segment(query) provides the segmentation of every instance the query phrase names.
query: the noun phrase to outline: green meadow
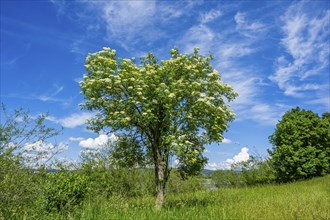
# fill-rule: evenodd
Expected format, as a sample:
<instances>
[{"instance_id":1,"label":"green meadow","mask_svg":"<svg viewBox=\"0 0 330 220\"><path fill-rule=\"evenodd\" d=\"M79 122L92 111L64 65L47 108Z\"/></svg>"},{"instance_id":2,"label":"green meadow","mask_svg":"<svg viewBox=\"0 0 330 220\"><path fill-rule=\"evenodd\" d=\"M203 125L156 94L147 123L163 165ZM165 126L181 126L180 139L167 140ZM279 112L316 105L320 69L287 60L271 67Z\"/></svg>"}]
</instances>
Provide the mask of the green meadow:
<instances>
[{"instance_id":1,"label":"green meadow","mask_svg":"<svg viewBox=\"0 0 330 220\"><path fill-rule=\"evenodd\" d=\"M19 216L20 219L108 219L282 219L330 219L330 176L316 178L309 180L280 185L274 184L259 186L236 188L227 188L208 191L198 191L189 193L173 194L168 195L162 210L158 211L154 209L154 198L150 196L134 198L112 197L106 199L99 195L85 200L82 205L69 212L64 211L60 213L46 214L40 217L40 214L26 213L25 216Z\"/></svg>"}]
</instances>

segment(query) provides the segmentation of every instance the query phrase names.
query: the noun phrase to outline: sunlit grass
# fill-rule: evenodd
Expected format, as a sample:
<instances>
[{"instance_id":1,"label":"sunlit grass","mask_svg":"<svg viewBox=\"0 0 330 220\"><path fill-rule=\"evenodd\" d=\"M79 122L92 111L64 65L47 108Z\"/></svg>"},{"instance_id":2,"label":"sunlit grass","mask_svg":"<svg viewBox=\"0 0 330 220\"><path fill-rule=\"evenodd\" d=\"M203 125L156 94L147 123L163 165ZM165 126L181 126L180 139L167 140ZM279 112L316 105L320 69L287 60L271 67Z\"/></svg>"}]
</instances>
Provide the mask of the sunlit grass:
<instances>
[{"instance_id":1,"label":"sunlit grass","mask_svg":"<svg viewBox=\"0 0 330 220\"><path fill-rule=\"evenodd\" d=\"M162 211L158 211L154 210L154 197L149 197L133 198L129 199L120 197L113 197L109 199L105 199L100 196L96 196L86 201L83 206L70 213L57 214L43 218L44 219L128 219L282 219L330 219L330 176L320 178L316 178L311 180L281 185L268 185L255 187L228 189L223 189L205 192L198 192L173 195L168 196Z\"/></svg>"}]
</instances>

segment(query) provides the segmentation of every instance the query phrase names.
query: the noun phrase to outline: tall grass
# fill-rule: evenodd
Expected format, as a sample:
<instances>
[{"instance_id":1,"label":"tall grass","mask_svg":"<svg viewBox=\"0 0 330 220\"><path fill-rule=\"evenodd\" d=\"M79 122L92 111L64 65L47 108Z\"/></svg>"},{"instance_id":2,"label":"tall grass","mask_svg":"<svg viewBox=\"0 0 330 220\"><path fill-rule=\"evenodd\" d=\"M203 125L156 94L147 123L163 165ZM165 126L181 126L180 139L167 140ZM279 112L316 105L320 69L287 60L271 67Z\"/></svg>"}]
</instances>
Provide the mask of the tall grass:
<instances>
[{"instance_id":1,"label":"tall grass","mask_svg":"<svg viewBox=\"0 0 330 220\"><path fill-rule=\"evenodd\" d=\"M62 213L50 214L37 218L44 219L95 219L99 220L106 219L208 219L312 219L330 219L330 176L288 184L278 185L268 185L253 187L226 189L222 189L204 192L200 191L192 193L172 194L168 196L161 212L154 209L154 198L149 196L134 198L113 197L106 199L101 196L96 196L85 201L83 205L69 213Z\"/></svg>"}]
</instances>

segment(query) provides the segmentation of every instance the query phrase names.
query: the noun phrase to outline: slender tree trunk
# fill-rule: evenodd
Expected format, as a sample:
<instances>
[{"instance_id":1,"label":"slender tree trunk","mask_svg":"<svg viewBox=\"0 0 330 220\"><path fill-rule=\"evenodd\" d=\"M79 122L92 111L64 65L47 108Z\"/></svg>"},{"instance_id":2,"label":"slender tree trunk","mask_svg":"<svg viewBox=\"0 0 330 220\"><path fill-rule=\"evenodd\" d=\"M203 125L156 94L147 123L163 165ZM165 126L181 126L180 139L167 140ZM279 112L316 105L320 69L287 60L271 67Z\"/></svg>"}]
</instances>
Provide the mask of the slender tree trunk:
<instances>
[{"instance_id":1,"label":"slender tree trunk","mask_svg":"<svg viewBox=\"0 0 330 220\"><path fill-rule=\"evenodd\" d=\"M162 207L164 202L165 196L165 188L166 182L165 171L166 167L163 161L156 161L159 163L157 163L155 171L156 171L156 194L157 192L156 198L156 202L155 206L157 210L161 210Z\"/></svg>"}]
</instances>

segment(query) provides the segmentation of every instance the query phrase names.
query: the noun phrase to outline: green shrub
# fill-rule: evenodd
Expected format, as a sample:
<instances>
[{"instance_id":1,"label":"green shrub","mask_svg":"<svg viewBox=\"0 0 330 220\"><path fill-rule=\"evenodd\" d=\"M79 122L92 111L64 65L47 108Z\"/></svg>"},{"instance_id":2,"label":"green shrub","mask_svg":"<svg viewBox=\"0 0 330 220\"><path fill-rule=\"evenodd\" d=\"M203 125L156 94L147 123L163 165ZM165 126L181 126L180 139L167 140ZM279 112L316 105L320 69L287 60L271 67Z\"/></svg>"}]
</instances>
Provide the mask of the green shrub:
<instances>
[{"instance_id":1,"label":"green shrub","mask_svg":"<svg viewBox=\"0 0 330 220\"><path fill-rule=\"evenodd\" d=\"M34 173L33 170L25 170L14 164L13 160L11 165L6 166L6 170L2 169L4 164L1 164L0 173L0 219L16 219L18 214L32 208L36 206L41 197L42 193L42 178L38 173Z\"/></svg>"},{"instance_id":2,"label":"green shrub","mask_svg":"<svg viewBox=\"0 0 330 220\"><path fill-rule=\"evenodd\" d=\"M249 160L241 163L236 167L240 170L241 170L240 175L242 175L246 185L252 185L267 184L272 183L275 181L276 177L276 173L275 169L274 169L271 161L269 158L263 159L259 156L250 156Z\"/></svg>"},{"instance_id":3,"label":"green shrub","mask_svg":"<svg viewBox=\"0 0 330 220\"><path fill-rule=\"evenodd\" d=\"M47 175L47 180L45 185L44 202L45 209L48 211L57 210L55 211L70 210L75 206L80 204L88 195L91 190L91 186L88 178L78 172L65 171L63 170L59 172L49 173Z\"/></svg>"},{"instance_id":4,"label":"green shrub","mask_svg":"<svg viewBox=\"0 0 330 220\"><path fill-rule=\"evenodd\" d=\"M179 171L173 169L170 175L170 178L168 182L167 193L171 194L184 193L194 192L202 190L206 190L205 189L204 185L201 179L196 176L191 176L184 180L180 177L180 175Z\"/></svg>"},{"instance_id":5,"label":"green shrub","mask_svg":"<svg viewBox=\"0 0 330 220\"><path fill-rule=\"evenodd\" d=\"M81 172L89 178L92 190L91 193L101 195L107 198L112 196L131 197L141 196L148 195L153 195L155 190L154 175L152 171L153 170L133 168L132 169L122 168L110 168L98 167L94 168L91 166L84 166Z\"/></svg>"},{"instance_id":6,"label":"green shrub","mask_svg":"<svg viewBox=\"0 0 330 220\"><path fill-rule=\"evenodd\" d=\"M244 186L246 185L246 181L241 173L233 170L218 170L214 172L213 172L211 177L214 182L216 187L219 188L236 187L240 186Z\"/></svg>"}]
</instances>

